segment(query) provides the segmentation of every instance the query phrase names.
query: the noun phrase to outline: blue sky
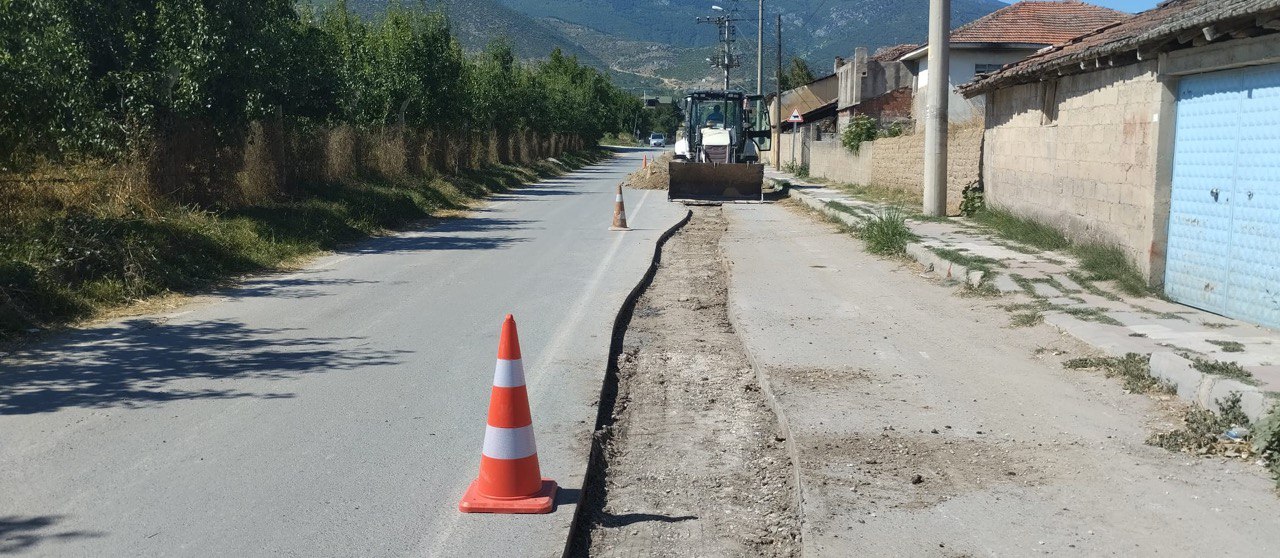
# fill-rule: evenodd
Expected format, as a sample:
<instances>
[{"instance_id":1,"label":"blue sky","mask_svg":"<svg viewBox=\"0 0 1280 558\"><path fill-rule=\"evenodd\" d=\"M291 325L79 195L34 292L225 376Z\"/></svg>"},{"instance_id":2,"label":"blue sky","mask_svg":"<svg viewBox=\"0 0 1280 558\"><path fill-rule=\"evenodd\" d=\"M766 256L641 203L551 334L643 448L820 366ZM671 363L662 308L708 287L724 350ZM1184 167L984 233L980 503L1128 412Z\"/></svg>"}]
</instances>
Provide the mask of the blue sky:
<instances>
[{"instance_id":1,"label":"blue sky","mask_svg":"<svg viewBox=\"0 0 1280 558\"><path fill-rule=\"evenodd\" d=\"M1150 9L1154 7L1160 0L1084 0L1087 2L1093 4L1107 7L1118 10L1134 13ZM1013 3L1017 0L1003 0L1007 3Z\"/></svg>"}]
</instances>

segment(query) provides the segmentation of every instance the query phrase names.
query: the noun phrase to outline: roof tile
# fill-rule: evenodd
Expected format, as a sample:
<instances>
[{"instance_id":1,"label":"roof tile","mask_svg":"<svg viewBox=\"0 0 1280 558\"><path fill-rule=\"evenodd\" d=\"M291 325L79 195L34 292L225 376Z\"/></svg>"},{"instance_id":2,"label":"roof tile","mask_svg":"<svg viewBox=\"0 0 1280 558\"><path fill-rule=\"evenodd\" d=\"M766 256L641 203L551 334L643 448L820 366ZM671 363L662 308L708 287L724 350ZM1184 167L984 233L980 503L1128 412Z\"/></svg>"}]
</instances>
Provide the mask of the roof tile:
<instances>
[{"instance_id":1,"label":"roof tile","mask_svg":"<svg viewBox=\"0 0 1280 558\"><path fill-rule=\"evenodd\" d=\"M1004 85L1035 80L1037 75L1070 65L1109 56L1132 52L1145 45L1158 44L1186 31L1199 29L1214 22L1237 18L1257 16L1270 13L1280 18L1280 0L1165 0L1155 8L1091 31L1042 50L995 73L979 77L976 81L961 88L966 94L975 94Z\"/></svg>"},{"instance_id":2,"label":"roof tile","mask_svg":"<svg viewBox=\"0 0 1280 558\"><path fill-rule=\"evenodd\" d=\"M1127 18L1129 14L1075 0L1051 1L1020 1L951 31L950 43L1021 43L1053 45Z\"/></svg>"}]
</instances>

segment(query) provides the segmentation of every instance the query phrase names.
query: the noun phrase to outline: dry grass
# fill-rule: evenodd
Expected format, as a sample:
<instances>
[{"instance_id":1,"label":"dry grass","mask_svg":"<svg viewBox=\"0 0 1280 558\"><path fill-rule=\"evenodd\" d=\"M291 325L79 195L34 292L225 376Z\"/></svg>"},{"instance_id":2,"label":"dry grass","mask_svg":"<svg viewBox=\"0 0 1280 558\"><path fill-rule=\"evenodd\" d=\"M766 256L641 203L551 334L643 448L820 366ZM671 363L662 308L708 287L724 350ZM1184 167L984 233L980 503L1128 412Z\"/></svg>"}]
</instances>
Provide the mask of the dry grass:
<instances>
[{"instance_id":1,"label":"dry grass","mask_svg":"<svg viewBox=\"0 0 1280 558\"><path fill-rule=\"evenodd\" d=\"M113 312L164 294L204 289L242 273L279 268L311 254L429 217L467 209L473 199L592 162L605 154L596 151L586 157L561 154L561 163L534 162L521 166L491 164L499 156L496 137L409 133L393 128L364 133L347 127L286 132L276 125L258 124L247 129L241 143L233 147L213 145L209 131L198 126L182 127L130 165L109 165L92 161L66 166L44 166L22 175L0 175L0 339ZM529 150L527 134L510 142L513 154ZM559 139L557 146L575 146L575 141ZM440 173L441 163L457 172Z\"/></svg>"}]
</instances>

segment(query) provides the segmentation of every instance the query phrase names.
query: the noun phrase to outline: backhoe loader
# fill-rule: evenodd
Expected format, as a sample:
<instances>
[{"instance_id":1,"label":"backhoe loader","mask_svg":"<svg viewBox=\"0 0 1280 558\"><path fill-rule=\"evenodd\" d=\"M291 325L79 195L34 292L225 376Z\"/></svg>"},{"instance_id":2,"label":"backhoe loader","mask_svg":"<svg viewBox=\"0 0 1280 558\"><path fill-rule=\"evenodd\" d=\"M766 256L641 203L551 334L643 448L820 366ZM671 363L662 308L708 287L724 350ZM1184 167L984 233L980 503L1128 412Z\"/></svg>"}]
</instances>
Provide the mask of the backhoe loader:
<instances>
[{"instance_id":1,"label":"backhoe loader","mask_svg":"<svg viewBox=\"0 0 1280 558\"><path fill-rule=\"evenodd\" d=\"M669 164L669 181L668 196L670 200L726 201L763 200L763 166L759 162L759 153L770 149L771 129L763 97L735 91L708 90L691 92L684 98L683 107L686 120L683 126L684 134L675 145L675 157Z\"/></svg>"}]
</instances>

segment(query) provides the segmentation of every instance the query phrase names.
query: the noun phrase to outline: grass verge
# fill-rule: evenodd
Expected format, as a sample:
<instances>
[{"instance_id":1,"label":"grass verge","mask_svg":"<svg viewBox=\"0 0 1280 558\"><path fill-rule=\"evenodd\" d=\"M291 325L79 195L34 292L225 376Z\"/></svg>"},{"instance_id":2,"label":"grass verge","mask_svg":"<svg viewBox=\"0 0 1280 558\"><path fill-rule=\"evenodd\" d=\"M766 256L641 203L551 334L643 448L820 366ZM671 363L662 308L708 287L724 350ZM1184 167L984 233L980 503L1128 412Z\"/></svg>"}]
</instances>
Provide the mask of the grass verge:
<instances>
[{"instance_id":1,"label":"grass verge","mask_svg":"<svg viewBox=\"0 0 1280 558\"><path fill-rule=\"evenodd\" d=\"M0 201L0 340L10 340L45 329L99 316L108 311L166 292L190 292L222 284L240 274L277 269L308 255L402 227L449 210L464 210L474 200L605 158L606 151L595 150L559 156L558 163L544 160L525 167L493 166L455 176L428 175L399 181L371 179L344 184L312 184L277 199L241 208L213 211L165 202L133 203L118 208L90 201L69 203L36 196L21 197L10 195Z\"/></svg>"}]
</instances>

